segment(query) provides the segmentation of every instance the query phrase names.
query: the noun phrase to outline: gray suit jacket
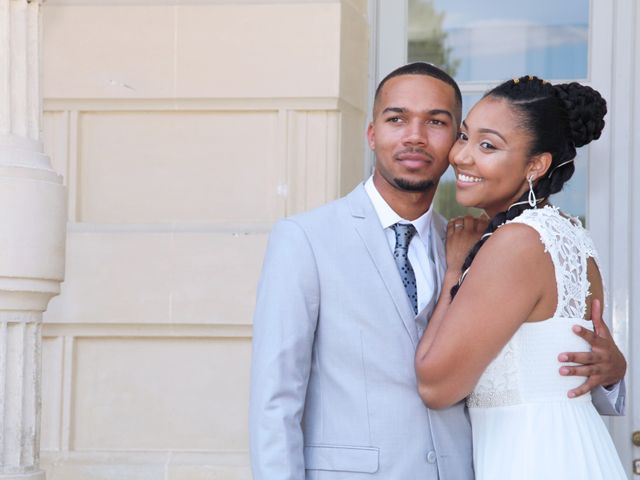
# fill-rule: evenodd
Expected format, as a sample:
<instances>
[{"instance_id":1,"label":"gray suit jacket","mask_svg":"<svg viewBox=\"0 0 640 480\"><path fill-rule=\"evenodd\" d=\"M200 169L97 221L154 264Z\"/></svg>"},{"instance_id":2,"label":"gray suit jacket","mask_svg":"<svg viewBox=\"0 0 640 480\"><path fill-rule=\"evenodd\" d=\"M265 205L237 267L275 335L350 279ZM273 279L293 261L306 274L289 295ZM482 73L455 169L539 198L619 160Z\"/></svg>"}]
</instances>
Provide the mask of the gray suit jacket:
<instances>
[{"instance_id":1,"label":"gray suit jacket","mask_svg":"<svg viewBox=\"0 0 640 480\"><path fill-rule=\"evenodd\" d=\"M418 396L414 367L414 355L418 340L415 318L382 227L364 188L361 184L348 196L307 213L277 222L271 234L259 287L254 322L250 419L252 469L255 480L315 479L458 480L472 479L471 437L468 416L462 403L443 410L428 410ZM445 268L444 241L446 220L434 214L431 237L440 281ZM419 315L431 315L432 304Z\"/></svg>"}]
</instances>

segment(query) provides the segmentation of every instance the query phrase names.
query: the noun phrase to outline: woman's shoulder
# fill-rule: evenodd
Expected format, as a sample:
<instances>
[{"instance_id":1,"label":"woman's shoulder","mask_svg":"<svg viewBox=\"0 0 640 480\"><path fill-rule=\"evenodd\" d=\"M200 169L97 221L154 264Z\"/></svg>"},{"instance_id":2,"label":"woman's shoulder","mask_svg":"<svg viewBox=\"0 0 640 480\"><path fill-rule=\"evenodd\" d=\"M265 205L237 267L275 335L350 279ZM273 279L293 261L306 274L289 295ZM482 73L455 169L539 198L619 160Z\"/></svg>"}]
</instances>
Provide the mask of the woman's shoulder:
<instances>
[{"instance_id":1,"label":"woman's shoulder","mask_svg":"<svg viewBox=\"0 0 640 480\"><path fill-rule=\"evenodd\" d=\"M509 285L513 287L529 282L530 287L545 276L541 276L541 269L546 268L548 257L546 245L541 239L539 232L527 224L512 222L500 227L491 234L477 254L471 269L475 271L481 281L493 285ZM532 274L536 278L531 278Z\"/></svg>"},{"instance_id":2,"label":"woman's shoulder","mask_svg":"<svg viewBox=\"0 0 640 480\"><path fill-rule=\"evenodd\" d=\"M511 251L523 249L530 249L532 246L541 244L541 236L540 231L528 222L523 222L509 221L496 229L488 240L486 246L490 248L503 248L507 247Z\"/></svg>"},{"instance_id":3,"label":"woman's shoulder","mask_svg":"<svg viewBox=\"0 0 640 480\"><path fill-rule=\"evenodd\" d=\"M499 230L509 227L509 229L513 229L515 225L526 228L529 227L536 232L546 251L557 248L561 248L561 245L590 245L590 236L578 218L572 217L564 213L554 206L547 205L541 208L526 210L517 217L505 223ZM587 250L592 250L592 248L587 248Z\"/></svg>"},{"instance_id":4,"label":"woman's shoulder","mask_svg":"<svg viewBox=\"0 0 640 480\"><path fill-rule=\"evenodd\" d=\"M522 260L526 258L533 258L540 260L546 251L546 247L539 231L527 223L523 222L509 222L502 225L494 231L483 246L478 253L478 257L482 256L494 260L498 257L511 263L511 259L518 259L518 262L513 262L514 265L520 265Z\"/></svg>"}]
</instances>

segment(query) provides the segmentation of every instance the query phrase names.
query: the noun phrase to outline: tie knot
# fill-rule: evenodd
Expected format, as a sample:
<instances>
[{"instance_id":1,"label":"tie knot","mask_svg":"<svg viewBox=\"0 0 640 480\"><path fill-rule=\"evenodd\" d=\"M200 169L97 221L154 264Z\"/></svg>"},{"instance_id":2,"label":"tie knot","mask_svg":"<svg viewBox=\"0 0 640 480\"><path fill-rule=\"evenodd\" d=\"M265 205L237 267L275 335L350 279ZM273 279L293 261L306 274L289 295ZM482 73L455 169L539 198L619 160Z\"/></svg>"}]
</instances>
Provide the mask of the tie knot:
<instances>
[{"instance_id":1,"label":"tie knot","mask_svg":"<svg viewBox=\"0 0 640 480\"><path fill-rule=\"evenodd\" d=\"M392 226L395 233L396 241L396 248L407 250L410 242L413 237L416 233L416 228L411 224L397 223Z\"/></svg>"}]
</instances>

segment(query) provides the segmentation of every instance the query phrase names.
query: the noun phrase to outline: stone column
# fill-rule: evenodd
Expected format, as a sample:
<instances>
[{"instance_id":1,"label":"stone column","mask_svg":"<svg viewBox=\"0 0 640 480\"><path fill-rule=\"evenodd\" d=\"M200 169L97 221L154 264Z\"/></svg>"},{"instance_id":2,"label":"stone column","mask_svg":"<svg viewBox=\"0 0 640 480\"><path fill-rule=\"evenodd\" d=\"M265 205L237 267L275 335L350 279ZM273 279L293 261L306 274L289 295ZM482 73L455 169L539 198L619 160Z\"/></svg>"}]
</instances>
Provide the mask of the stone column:
<instances>
[{"instance_id":1,"label":"stone column","mask_svg":"<svg viewBox=\"0 0 640 480\"><path fill-rule=\"evenodd\" d=\"M39 468L40 397L41 383L41 319L50 299L57 294L64 274L64 264L66 221L66 196L61 177L54 172L48 157L44 154L40 135L41 119L40 72L40 1L18 0L0 0L0 480L41 480L46 476Z\"/></svg>"}]
</instances>

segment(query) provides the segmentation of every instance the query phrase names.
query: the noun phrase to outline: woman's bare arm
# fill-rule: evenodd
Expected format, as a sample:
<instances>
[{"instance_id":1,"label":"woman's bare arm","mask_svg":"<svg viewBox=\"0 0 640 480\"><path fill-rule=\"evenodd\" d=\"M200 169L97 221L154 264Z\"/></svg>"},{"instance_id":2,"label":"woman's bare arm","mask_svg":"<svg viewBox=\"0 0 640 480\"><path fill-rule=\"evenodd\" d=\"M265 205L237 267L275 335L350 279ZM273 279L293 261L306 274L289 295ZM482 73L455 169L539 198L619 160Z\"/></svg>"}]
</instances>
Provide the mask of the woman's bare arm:
<instances>
[{"instance_id":1,"label":"woman's bare arm","mask_svg":"<svg viewBox=\"0 0 640 480\"><path fill-rule=\"evenodd\" d=\"M554 298L549 302L549 283L555 288L551 258L545 251L537 232L528 226L519 224L510 224L499 228L480 250L453 303L447 302L448 290L443 292L416 353L416 369L420 394L427 405L432 408L442 408L456 403L469 394L488 365L504 346L523 322L529 320L545 295L545 303L553 307ZM553 308L545 307L550 317L553 313Z\"/></svg>"}]
</instances>

